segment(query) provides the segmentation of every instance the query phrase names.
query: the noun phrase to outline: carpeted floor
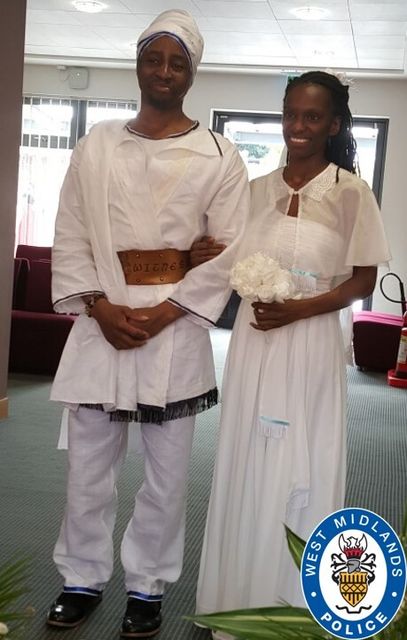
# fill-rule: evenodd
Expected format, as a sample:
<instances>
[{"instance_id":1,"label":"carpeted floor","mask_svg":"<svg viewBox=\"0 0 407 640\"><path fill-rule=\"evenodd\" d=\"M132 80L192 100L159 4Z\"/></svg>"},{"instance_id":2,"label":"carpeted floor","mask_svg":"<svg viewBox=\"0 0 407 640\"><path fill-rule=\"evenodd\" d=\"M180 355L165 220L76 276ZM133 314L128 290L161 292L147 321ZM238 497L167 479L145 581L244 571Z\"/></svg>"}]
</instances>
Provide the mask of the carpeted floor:
<instances>
[{"instance_id":1,"label":"carpeted floor","mask_svg":"<svg viewBox=\"0 0 407 640\"><path fill-rule=\"evenodd\" d=\"M124 466L119 485L120 504L115 533L116 567L113 577L105 591L104 600L94 615L83 626L71 631L51 630L44 625L44 617L47 607L63 586L51 558L64 507L66 453L56 450L61 408L47 401L51 380L39 376L11 375L9 388L10 418L0 423L0 564L13 558L25 556L30 560L30 575L27 580L29 591L21 600L21 604L33 606L37 613L28 623L21 637L28 640L109 640L118 638L118 629L126 600L118 554L118 545L133 506L134 490L142 481L142 463L137 456L129 456ZM384 374L362 373L349 368L349 437L347 505L369 508L386 518L396 529L400 529L407 496L407 392L386 386ZM214 408L198 417L190 474L184 571L179 582L168 589L164 605L164 621L159 640L208 640L209 633L192 625L184 616L193 613L198 564L213 465L219 409ZM221 381L223 363L229 332L217 329L212 336L216 356L218 383Z\"/></svg>"},{"instance_id":2,"label":"carpeted floor","mask_svg":"<svg viewBox=\"0 0 407 640\"><path fill-rule=\"evenodd\" d=\"M346 506L355 506L373 510L386 519L397 531L401 531L405 506L407 509L407 390L387 386L386 374L367 372L361 372L354 368L348 366L348 458Z\"/></svg>"}]
</instances>

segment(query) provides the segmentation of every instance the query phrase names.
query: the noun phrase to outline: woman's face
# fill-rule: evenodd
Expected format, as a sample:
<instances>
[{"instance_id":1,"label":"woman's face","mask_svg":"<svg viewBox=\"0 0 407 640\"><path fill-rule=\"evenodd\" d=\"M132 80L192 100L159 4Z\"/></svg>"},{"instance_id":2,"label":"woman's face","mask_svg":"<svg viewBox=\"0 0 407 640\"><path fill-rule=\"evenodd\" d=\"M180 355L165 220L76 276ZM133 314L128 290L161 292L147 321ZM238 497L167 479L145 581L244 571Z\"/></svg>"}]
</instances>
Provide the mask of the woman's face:
<instances>
[{"instance_id":1,"label":"woman's face","mask_svg":"<svg viewBox=\"0 0 407 640\"><path fill-rule=\"evenodd\" d=\"M340 117L334 116L332 101L329 90L319 84L300 84L289 90L284 101L283 116L282 122L284 139L291 159L304 159L318 156L322 161L325 157L325 151L328 138L337 134L340 127Z\"/></svg>"}]
</instances>

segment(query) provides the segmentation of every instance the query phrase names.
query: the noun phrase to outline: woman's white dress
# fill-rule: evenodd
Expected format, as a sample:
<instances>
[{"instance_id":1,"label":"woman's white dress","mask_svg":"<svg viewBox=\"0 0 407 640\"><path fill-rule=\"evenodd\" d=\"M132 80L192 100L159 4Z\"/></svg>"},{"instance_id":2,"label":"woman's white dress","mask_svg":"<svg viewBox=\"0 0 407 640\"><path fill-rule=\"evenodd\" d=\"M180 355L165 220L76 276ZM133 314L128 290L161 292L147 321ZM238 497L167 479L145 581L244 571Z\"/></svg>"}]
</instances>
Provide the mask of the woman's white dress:
<instances>
[{"instance_id":1,"label":"woman's white dress","mask_svg":"<svg viewBox=\"0 0 407 640\"><path fill-rule=\"evenodd\" d=\"M254 317L250 302L242 301L233 331L225 370L219 442L202 555L197 596L197 612L203 613L257 606L270 606L283 602L303 606L299 575L287 548L283 523L305 540L325 516L342 507L344 502L346 437L345 422L346 391L344 346L338 312L326 313L264 333L249 326ZM310 297L329 290L351 276L353 265L365 266L387 261L390 257L377 204L367 183L332 164L297 193L282 180L282 169L252 182L252 217L239 258L263 251L291 270L303 297ZM299 194L298 218L286 215L293 193Z\"/></svg>"}]
</instances>

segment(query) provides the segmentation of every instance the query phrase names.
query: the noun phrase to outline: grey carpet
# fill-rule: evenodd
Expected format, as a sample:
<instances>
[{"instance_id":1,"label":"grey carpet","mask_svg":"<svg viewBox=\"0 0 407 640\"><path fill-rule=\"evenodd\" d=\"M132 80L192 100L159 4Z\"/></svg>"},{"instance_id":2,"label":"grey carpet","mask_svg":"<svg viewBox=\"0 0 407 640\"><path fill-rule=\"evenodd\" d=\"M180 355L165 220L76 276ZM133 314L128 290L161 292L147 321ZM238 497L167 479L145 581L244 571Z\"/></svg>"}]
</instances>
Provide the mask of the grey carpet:
<instances>
[{"instance_id":1,"label":"grey carpet","mask_svg":"<svg viewBox=\"0 0 407 640\"><path fill-rule=\"evenodd\" d=\"M386 375L381 373L361 372L354 368L348 366L348 461L346 505L371 509L386 519L397 531L401 530L405 506L407 509L407 390L389 386L386 382Z\"/></svg>"},{"instance_id":2,"label":"grey carpet","mask_svg":"<svg viewBox=\"0 0 407 640\"><path fill-rule=\"evenodd\" d=\"M126 599L118 554L119 543L133 506L134 491L142 479L142 464L137 456L129 456L123 468L119 485L120 504L115 532L116 570L105 592L104 600L96 612L83 626L71 631L51 630L44 625L44 615L49 604L60 591L62 583L51 560L52 550L59 528L64 506L66 454L56 449L61 408L47 401L51 379L38 376L12 375L9 384L10 418L0 423L0 564L14 557L27 556L30 561L30 574L27 580L29 591L21 600L21 606L32 605L37 613L26 626L22 638L33 640L109 640L118 638L118 630ZM407 392L386 386L385 375L364 373L349 368L349 413L347 505L369 508L386 518L396 529L400 528L407 497ZM159 640L208 640L209 633L192 625L184 616L193 613L199 556L213 464L219 409L214 408L198 417L190 474L184 571L179 582L169 588L164 605L164 621ZM218 379L220 383L228 331L217 330L213 335Z\"/></svg>"}]
</instances>

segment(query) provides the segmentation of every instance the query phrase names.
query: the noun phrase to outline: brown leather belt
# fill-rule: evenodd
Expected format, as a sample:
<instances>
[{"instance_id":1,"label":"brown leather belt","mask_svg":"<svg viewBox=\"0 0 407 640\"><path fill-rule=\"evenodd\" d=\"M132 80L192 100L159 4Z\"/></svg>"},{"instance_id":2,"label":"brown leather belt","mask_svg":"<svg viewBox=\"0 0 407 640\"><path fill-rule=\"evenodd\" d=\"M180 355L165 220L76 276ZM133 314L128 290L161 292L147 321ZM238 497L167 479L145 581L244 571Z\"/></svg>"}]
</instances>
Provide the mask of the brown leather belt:
<instances>
[{"instance_id":1,"label":"brown leather belt","mask_svg":"<svg viewBox=\"0 0 407 640\"><path fill-rule=\"evenodd\" d=\"M163 284L176 283L183 279L188 270L191 268L189 251L180 251L176 249L164 249L160 250L129 250L117 252L122 267L127 285L158 285Z\"/></svg>"}]
</instances>

